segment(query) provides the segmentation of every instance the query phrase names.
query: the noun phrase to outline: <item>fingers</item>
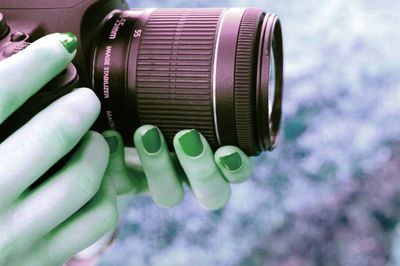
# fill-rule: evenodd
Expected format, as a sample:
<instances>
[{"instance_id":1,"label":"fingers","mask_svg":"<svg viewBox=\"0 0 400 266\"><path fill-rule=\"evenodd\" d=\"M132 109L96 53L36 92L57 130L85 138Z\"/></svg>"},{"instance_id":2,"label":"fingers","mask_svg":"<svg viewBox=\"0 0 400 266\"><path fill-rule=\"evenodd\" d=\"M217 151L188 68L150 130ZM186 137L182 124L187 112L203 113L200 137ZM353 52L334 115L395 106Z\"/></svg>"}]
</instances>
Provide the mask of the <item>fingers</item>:
<instances>
[{"instance_id":1,"label":"fingers","mask_svg":"<svg viewBox=\"0 0 400 266\"><path fill-rule=\"evenodd\" d=\"M252 173L252 163L249 157L242 152L239 148L232 146L226 146L217 150L214 156L216 164L227 180L231 183L242 183L248 180Z\"/></svg>"},{"instance_id":2,"label":"fingers","mask_svg":"<svg viewBox=\"0 0 400 266\"><path fill-rule=\"evenodd\" d=\"M124 145L121 135L115 131L107 131L103 133L103 135L109 146L110 150L110 156L109 163L108 167L106 171L106 176L109 176L119 196L126 193L137 194L141 191L146 190L147 186L145 178L138 175L132 174L126 166L125 158Z\"/></svg>"},{"instance_id":3,"label":"fingers","mask_svg":"<svg viewBox=\"0 0 400 266\"><path fill-rule=\"evenodd\" d=\"M147 125L141 127L135 132L134 139L135 145L146 176L150 192L156 204L165 207L171 207L177 205L182 201L184 192L182 186L172 161L167 145L163 136L157 127Z\"/></svg>"},{"instance_id":4,"label":"fingers","mask_svg":"<svg viewBox=\"0 0 400 266\"><path fill-rule=\"evenodd\" d=\"M108 178L104 178L100 190L90 202L77 212L64 223L51 232L37 247L23 257L16 265L37 266L37 265L46 266L60 265L82 250L86 248L95 242L108 232L116 228L118 221L118 212L116 200L116 191Z\"/></svg>"},{"instance_id":5,"label":"fingers","mask_svg":"<svg viewBox=\"0 0 400 266\"><path fill-rule=\"evenodd\" d=\"M35 42L23 51L4 60L0 64L0 124L29 98L42 88L45 84L59 74L71 61L75 55L75 51L77 42L76 37L70 35L57 33L45 37Z\"/></svg>"},{"instance_id":6,"label":"fingers","mask_svg":"<svg viewBox=\"0 0 400 266\"><path fill-rule=\"evenodd\" d=\"M100 109L100 103L98 99L92 91L88 89L79 89L63 97L38 114L29 122L2 143L0 145L0 162L8 162L0 166L0 208L14 199L50 168L55 163L72 149L89 129L98 116Z\"/></svg>"},{"instance_id":7,"label":"fingers","mask_svg":"<svg viewBox=\"0 0 400 266\"><path fill-rule=\"evenodd\" d=\"M73 155L66 165L56 174L26 196L21 201L16 203L16 207L11 211L12 215L8 218L3 219L0 225L0 231L7 230L6 238L2 238L2 241L10 241L17 245L18 250L24 248L25 243L34 243L60 224L87 203L98 191L103 178L108 161L109 148L101 135L94 132L89 132L84 138L79 148ZM8 243L3 243L1 247Z\"/></svg>"},{"instance_id":8,"label":"fingers","mask_svg":"<svg viewBox=\"0 0 400 266\"><path fill-rule=\"evenodd\" d=\"M177 134L174 139L174 145L175 151L186 174L195 195L200 202L205 208L215 210L223 207L229 199L231 193L230 186L223 176L220 172L215 162L213 153L206 139L196 130L184 130Z\"/></svg>"},{"instance_id":9,"label":"fingers","mask_svg":"<svg viewBox=\"0 0 400 266\"><path fill-rule=\"evenodd\" d=\"M224 206L230 195L230 187L228 183L242 183L250 178L252 171L252 164L250 158L243 153L239 148L232 146L222 147L213 155L206 140L195 131L187 130L179 133L174 142L178 159L173 160L172 156L169 152L164 138L159 129L153 126L147 125L138 129L135 134L134 139L136 150L136 154L130 154L125 158L123 150L123 144L121 136L116 131L109 131L102 133L110 145L111 154L109 166L107 171L120 194L133 191L144 190L146 186L137 175L143 169L147 178L150 192L158 206L171 207L181 202L183 197L182 180L186 175L180 171L181 164L189 178L191 187L203 206L209 209L218 209ZM194 132L200 142L200 148L196 144L196 137L185 134ZM132 165L128 167L137 170L134 175L127 167L129 161ZM195 155L196 149L201 149L200 156ZM186 142L189 144L186 148L181 144ZM135 160L136 156L140 156L140 162ZM136 169L138 164L141 164L141 169ZM133 149L125 149L126 153Z\"/></svg>"}]
</instances>

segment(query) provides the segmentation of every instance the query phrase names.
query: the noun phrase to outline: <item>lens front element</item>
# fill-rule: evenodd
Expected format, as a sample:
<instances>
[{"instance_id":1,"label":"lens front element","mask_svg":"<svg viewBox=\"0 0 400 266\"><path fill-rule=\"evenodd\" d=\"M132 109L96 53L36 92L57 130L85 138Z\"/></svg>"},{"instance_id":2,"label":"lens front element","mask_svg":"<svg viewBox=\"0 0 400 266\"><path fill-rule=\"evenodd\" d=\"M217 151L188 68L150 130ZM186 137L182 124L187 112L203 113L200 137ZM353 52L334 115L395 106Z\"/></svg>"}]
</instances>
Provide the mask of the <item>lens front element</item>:
<instances>
[{"instance_id":1,"label":"lens front element","mask_svg":"<svg viewBox=\"0 0 400 266\"><path fill-rule=\"evenodd\" d=\"M273 150L276 146L281 124L282 114L283 86L283 61L282 38L281 28L279 20L275 15L267 14L264 20L260 40L260 44L257 66L258 75L257 78L257 94L256 98L257 120L257 125L259 140L259 144L263 150Z\"/></svg>"},{"instance_id":2,"label":"lens front element","mask_svg":"<svg viewBox=\"0 0 400 266\"><path fill-rule=\"evenodd\" d=\"M274 55L274 51L272 48L271 53L269 68L269 76L268 95L268 116L271 117L273 108L272 109L273 104L275 89L276 88L275 77L276 69Z\"/></svg>"}]
</instances>

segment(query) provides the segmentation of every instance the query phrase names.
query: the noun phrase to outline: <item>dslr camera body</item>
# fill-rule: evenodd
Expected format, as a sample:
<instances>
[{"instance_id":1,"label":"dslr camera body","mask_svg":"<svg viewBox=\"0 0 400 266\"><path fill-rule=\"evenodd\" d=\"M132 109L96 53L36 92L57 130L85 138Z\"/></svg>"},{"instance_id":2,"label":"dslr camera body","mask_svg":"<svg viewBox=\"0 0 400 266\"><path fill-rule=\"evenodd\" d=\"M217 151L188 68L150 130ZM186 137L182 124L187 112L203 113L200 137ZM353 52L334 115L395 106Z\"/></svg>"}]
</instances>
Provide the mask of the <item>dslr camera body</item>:
<instances>
[{"instance_id":1,"label":"dslr camera body","mask_svg":"<svg viewBox=\"0 0 400 266\"><path fill-rule=\"evenodd\" d=\"M102 103L102 113L92 129L99 131L111 129L120 131L128 147L133 145L132 137L135 129L144 124L153 124L160 128L171 147L174 134L183 129L197 128L204 135L214 149L224 145L237 145L249 155L255 155L266 150L272 150L276 145L281 123L283 90L283 57L281 24L277 17L258 8L146 9L130 9L124 0L0 0L0 62L26 48L29 44L45 35L56 32L72 32L78 37L79 43L76 57L66 70L49 83L0 126L0 142L55 100L78 86L89 87L95 91Z\"/></svg>"}]
</instances>

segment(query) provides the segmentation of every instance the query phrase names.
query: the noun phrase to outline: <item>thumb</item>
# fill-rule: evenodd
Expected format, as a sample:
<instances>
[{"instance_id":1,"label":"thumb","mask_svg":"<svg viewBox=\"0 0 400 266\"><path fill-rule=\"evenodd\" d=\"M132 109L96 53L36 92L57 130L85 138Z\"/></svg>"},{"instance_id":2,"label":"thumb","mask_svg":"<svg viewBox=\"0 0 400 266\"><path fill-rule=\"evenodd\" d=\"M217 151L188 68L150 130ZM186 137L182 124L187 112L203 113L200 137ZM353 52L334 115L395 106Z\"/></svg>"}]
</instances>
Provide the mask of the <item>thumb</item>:
<instances>
[{"instance_id":1,"label":"thumb","mask_svg":"<svg viewBox=\"0 0 400 266\"><path fill-rule=\"evenodd\" d=\"M102 134L109 145L110 151L109 163L105 174L105 178L110 178L115 187L118 195L127 194L138 194L146 190L147 186L145 178L139 175L134 175L127 167L125 161L124 145L123 140L121 136L118 132L109 130L111 131L106 131Z\"/></svg>"}]
</instances>

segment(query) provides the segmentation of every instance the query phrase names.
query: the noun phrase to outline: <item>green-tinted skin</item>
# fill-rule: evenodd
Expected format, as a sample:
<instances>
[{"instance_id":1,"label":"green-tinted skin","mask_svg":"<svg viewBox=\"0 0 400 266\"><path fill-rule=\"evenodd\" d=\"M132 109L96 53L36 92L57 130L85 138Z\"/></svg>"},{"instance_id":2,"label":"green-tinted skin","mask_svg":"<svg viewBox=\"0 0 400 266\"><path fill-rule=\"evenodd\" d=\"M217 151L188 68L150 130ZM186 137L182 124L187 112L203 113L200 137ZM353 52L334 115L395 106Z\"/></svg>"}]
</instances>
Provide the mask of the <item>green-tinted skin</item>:
<instances>
[{"instance_id":1,"label":"green-tinted skin","mask_svg":"<svg viewBox=\"0 0 400 266\"><path fill-rule=\"evenodd\" d=\"M192 189L202 206L212 210L222 208L228 201L231 193L230 184L246 181L251 175L251 160L236 147L222 147L214 155L203 135L194 130L178 132L174 140L176 156L172 156L160 130L150 124L139 128L133 136L136 149L125 149L120 134L114 131L106 131L102 135L88 131L100 113L100 102L91 90L83 88L76 90L56 101L0 144L0 265L61 265L76 253L87 247L115 228L118 222L117 195L128 193L137 194L148 191L159 206L171 207L180 203L184 196L182 180L188 179ZM70 34L52 34L39 40L20 53L0 62L0 124L71 62L76 52L76 38ZM72 150L78 143L78 148L64 167L35 189L28 188L61 158ZM177 157L184 173L177 168Z\"/></svg>"}]
</instances>

